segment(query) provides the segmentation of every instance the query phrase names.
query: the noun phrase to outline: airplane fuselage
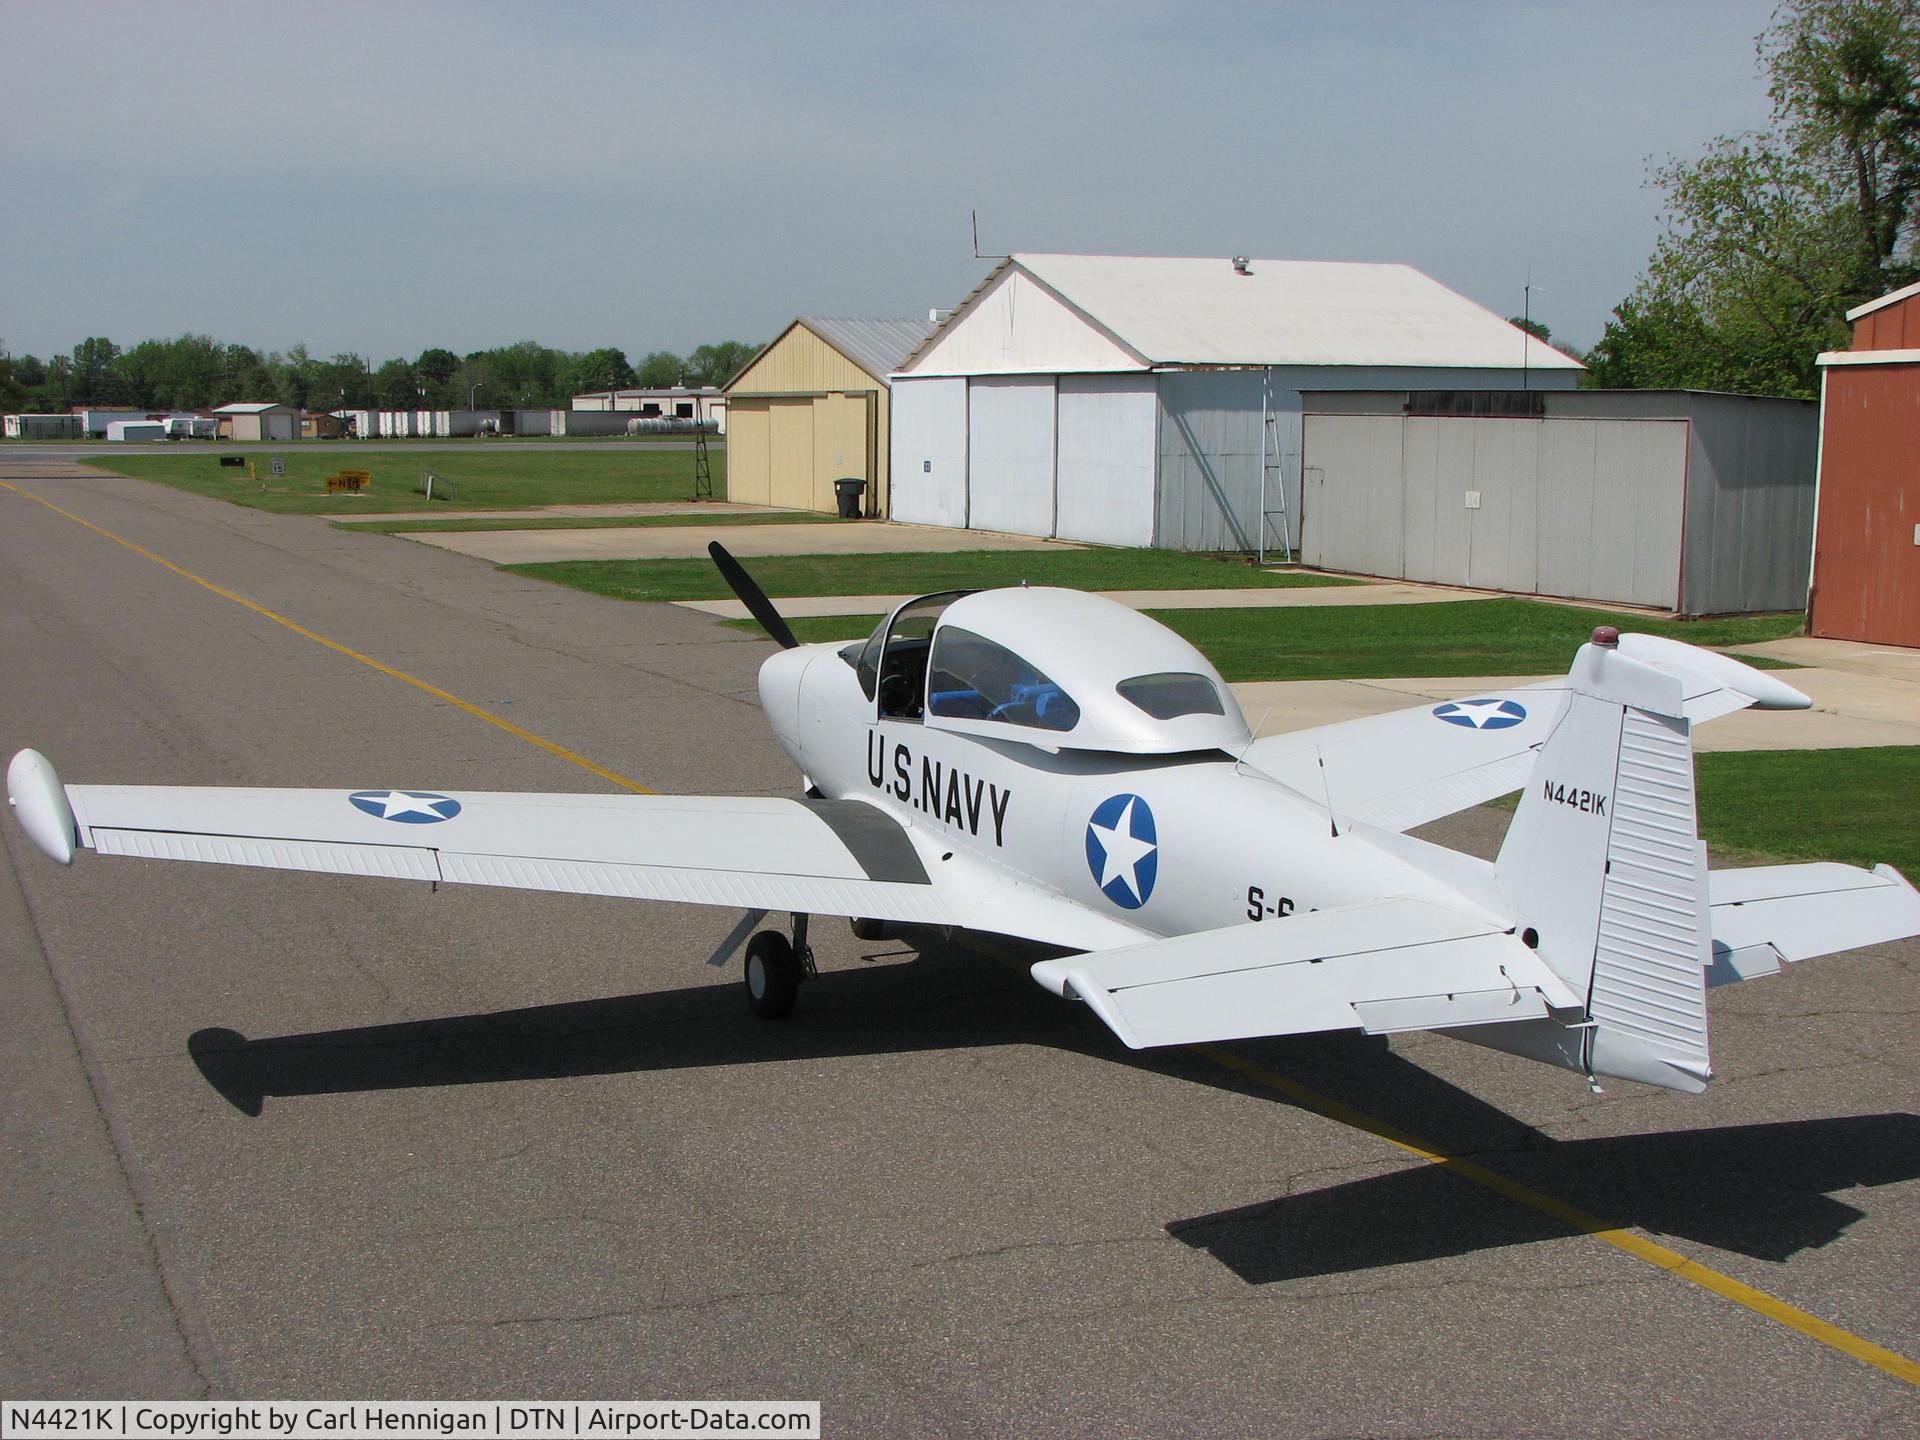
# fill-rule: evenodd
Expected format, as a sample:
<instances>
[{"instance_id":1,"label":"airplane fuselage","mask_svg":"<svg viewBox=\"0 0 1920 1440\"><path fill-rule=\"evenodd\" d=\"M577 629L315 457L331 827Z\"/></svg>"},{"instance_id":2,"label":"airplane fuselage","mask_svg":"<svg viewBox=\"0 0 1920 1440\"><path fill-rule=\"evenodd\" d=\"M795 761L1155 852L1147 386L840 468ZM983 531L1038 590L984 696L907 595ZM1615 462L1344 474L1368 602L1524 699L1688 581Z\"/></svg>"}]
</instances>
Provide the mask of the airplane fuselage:
<instances>
[{"instance_id":1,"label":"airplane fuselage","mask_svg":"<svg viewBox=\"0 0 1920 1440\"><path fill-rule=\"evenodd\" d=\"M914 720L882 717L834 646L808 646L772 657L761 674L762 703L783 746L822 796L876 803L936 849L970 855L1146 936L1170 936L1402 895L1463 904L1458 890L1358 833L1332 834L1326 811L1215 750L1176 757L1088 752L944 731Z\"/></svg>"}]
</instances>

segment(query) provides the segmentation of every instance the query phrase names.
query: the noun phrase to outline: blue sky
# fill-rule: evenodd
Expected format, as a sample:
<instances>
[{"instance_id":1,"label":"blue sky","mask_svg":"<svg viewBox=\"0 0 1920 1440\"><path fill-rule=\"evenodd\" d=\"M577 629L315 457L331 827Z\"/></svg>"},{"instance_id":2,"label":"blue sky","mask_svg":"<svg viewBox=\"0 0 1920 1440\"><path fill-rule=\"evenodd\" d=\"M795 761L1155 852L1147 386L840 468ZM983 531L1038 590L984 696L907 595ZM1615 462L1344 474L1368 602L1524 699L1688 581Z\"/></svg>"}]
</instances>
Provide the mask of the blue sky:
<instances>
[{"instance_id":1,"label":"blue sky","mask_svg":"<svg viewBox=\"0 0 1920 1440\"><path fill-rule=\"evenodd\" d=\"M462 352L528 338L566 349L687 350L706 340L768 340L794 315L913 316L956 303L991 265L973 258L967 212L979 208L982 249L1405 261L1503 314L1516 314L1530 272L1536 313L1566 342L1590 345L1645 263L1657 233L1659 196L1645 185L1648 159L1695 154L1711 136L1764 125L1768 106L1752 48L1771 0L1574 3L866 4L28 4L0 0L0 338L13 353L50 354L96 333L126 343L196 331L270 350L356 351L377 361L438 345Z\"/></svg>"}]
</instances>

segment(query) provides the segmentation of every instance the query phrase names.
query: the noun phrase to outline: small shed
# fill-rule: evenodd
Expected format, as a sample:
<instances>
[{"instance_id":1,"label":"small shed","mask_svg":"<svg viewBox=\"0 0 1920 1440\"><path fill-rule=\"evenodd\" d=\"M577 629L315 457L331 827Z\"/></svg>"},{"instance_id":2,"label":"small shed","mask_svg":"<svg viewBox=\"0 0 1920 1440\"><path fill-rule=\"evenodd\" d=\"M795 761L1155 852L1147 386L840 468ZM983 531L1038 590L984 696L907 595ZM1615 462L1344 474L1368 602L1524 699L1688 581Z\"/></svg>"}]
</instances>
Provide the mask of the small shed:
<instances>
[{"instance_id":1,"label":"small shed","mask_svg":"<svg viewBox=\"0 0 1920 1440\"><path fill-rule=\"evenodd\" d=\"M1431 278L1406 265L1254 259L1022 254L1003 260L893 376L894 519L1121 545L1203 551L1275 549L1298 538L1301 393L1310 390L1450 387L1564 389L1577 384L1582 365Z\"/></svg>"},{"instance_id":2,"label":"small shed","mask_svg":"<svg viewBox=\"0 0 1920 1440\"><path fill-rule=\"evenodd\" d=\"M107 427L106 439L112 443L164 441L169 438L166 422L142 418L137 420L122 420L110 422Z\"/></svg>"},{"instance_id":3,"label":"small shed","mask_svg":"<svg viewBox=\"0 0 1920 1440\"><path fill-rule=\"evenodd\" d=\"M726 388L732 423L728 444L728 494L735 501L831 512L836 508L835 481L854 478L866 482L865 514L889 514L891 403L888 376L927 335L931 323L917 320L870 320L799 317L743 367Z\"/></svg>"},{"instance_id":4,"label":"small shed","mask_svg":"<svg viewBox=\"0 0 1920 1440\"><path fill-rule=\"evenodd\" d=\"M1809 615L1809 632L1817 636L1920 647L1920 282L1847 312L1855 332L1850 350L1822 353L1821 445Z\"/></svg>"},{"instance_id":5,"label":"small shed","mask_svg":"<svg viewBox=\"0 0 1920 1440\"><path fill-rule=\"evenodd\" d=\"M1804 604L1816 465L1817 417L1811 401L1679 391L1474 392L1314 393L1305 398L1301 560L1311 566L1390 578L1650 607L1691 615L1793 610Z\"/></svg>"},{"instance_id":6,"label":"small shed","mask_svg":"<svg viewBox=\"0 0 1920 1440\"><path fill-rule=\"evenodd\" d=\"M216 408L212 413L221 423L222 437L236 441L291 441L298 437L300 413L291 406L273 403L233 403Z\"/></svg>"}]
</instances>

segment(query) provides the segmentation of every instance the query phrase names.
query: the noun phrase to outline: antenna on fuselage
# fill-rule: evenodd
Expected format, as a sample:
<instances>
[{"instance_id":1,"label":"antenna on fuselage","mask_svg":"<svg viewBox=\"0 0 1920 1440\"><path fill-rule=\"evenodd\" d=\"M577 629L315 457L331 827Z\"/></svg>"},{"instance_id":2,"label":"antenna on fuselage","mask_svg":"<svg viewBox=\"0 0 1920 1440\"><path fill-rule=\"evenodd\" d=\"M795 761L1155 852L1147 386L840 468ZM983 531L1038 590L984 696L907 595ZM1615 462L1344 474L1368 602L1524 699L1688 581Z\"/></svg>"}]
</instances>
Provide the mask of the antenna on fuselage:
<instances>
[{"instance_id":1,"label":"antenna on fuselage","mask_svg":"<svg viewBox=\"0 0 1920 1440\"><path fill-rule=\"evenodd\" d=\"M1330 782L1323 754L1316 745L1316 757L1320 770L1326 807L1328 812L1331 837L1340 838L1331 798Z\"/></svg>"}]
</instances>

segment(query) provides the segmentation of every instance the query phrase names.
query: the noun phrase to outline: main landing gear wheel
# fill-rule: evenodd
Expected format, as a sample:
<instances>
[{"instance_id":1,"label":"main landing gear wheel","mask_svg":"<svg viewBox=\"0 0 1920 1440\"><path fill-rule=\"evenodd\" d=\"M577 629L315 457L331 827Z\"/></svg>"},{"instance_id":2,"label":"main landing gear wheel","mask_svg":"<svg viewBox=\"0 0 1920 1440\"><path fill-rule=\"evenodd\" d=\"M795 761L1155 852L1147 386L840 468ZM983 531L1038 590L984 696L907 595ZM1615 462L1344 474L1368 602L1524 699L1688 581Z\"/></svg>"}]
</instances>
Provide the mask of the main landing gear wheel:
<instances>
[{"instance_id":1,"label":"main landing gear wheel","mask_svg":"<svg viewBox=\"0 0 1920 1440\"><path fill-rule=\"evenodd\" d=\"M760 931L750 939L745 954L745 982L751 1009L763 1019L781 1019L789 1016L794 1008L802 972L802 965L790 941L777 931Z\"/></svg>"},{"instance_id":2,"label":"main landing gear wheel","mask_svg":"<svg viewBox=\"0 0 1920 1440\"><path fill-rule=\"evenodd\" d=\"M886 938L886 922L876 919L855 917L851 921L851 932L856 939L863 941L878 941Z\"/></svg>"}]
</instances>

